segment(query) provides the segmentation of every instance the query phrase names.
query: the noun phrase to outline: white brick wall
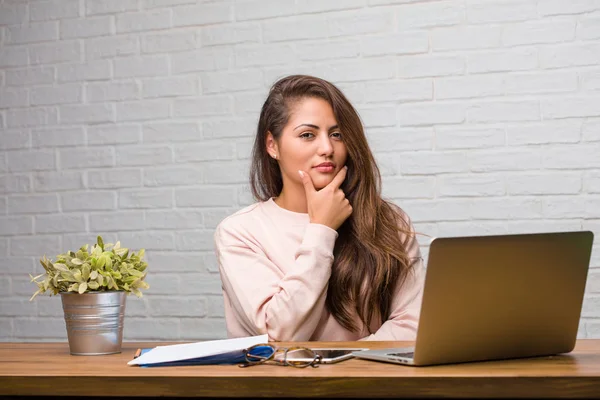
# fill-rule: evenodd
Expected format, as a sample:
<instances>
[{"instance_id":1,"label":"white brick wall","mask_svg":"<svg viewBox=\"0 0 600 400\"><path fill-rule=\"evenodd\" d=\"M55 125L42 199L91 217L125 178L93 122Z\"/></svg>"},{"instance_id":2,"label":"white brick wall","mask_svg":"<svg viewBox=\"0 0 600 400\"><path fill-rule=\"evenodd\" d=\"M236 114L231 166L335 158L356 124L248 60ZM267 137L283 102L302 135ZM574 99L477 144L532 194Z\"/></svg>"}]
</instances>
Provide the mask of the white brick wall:
<instances>
[{"instance_id":1,"label":"white brick wall","mask_svg":"<svg viewBox=\"0 0 600 400\"><path fill-rule=\"evenodd\" d=\"M195 340L225 337L221 288L211 242L214 228L224 217L250 202L247 180L248 161L258 112L271 83L288 73L311 73L338 83L359 110L384 177L384 194L409 212L418 230L433 236L464 235L589 229L600 237L600 1L594 0L157 0L0 0L0 341L66 339L59 297L39 298L33 303L26 301L34 290L26 274L42 271L37 259L91 243L99 233L108 241L121 240L127 247L147 249L150 287L143 299L128 298L125 340ZM600 338L600 240L596 238L579 337ZM426 257L428 238L420 239Z\"/></svg>"}]
</instances>

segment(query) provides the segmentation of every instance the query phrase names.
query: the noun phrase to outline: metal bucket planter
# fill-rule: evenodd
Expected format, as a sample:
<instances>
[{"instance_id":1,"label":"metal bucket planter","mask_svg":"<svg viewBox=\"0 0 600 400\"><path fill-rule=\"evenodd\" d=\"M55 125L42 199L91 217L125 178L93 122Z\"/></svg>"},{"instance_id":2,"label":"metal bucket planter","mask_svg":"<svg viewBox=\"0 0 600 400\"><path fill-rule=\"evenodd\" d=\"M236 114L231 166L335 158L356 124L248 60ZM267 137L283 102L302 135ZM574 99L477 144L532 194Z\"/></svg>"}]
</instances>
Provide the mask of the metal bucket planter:
<instances>
[{"instance_id":1,"label":"metal bucket planter","mask_svg":"<svg viewBox=\"0 0 600 400\"><path fill-rule=\"evenodd\" d=\"M126 295L126 291L109 291L105 292L88 292L81 294L74 292L60 292L61 296L70 350L71 355L99 355L112 354L121 352Z\"/></svg>"}]
</instances>

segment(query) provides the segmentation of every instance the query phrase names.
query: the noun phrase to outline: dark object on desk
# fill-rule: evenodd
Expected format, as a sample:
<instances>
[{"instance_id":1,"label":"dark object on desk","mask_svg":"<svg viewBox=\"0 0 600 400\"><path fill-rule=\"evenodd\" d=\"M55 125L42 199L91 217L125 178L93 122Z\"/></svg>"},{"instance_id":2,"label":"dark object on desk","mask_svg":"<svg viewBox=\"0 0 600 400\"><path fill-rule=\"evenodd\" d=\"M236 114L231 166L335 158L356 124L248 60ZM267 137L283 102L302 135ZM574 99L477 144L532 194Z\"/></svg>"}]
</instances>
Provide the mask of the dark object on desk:
<instances>
[{"instance_id":1,"label":"dark object on desk","mask_svg":"<svg viewBox=\"0 0 600 400\"><path fill-rule=\"evenodd\" d=\"M414 348L399 348L371 350L352 353L359 358L418 366L529 357L567 353L573 350L576 340L593 242L593 233L589 231L566 232L468 237L436 238L431 243L416 343Z\"/></svg>"}]
</instances>

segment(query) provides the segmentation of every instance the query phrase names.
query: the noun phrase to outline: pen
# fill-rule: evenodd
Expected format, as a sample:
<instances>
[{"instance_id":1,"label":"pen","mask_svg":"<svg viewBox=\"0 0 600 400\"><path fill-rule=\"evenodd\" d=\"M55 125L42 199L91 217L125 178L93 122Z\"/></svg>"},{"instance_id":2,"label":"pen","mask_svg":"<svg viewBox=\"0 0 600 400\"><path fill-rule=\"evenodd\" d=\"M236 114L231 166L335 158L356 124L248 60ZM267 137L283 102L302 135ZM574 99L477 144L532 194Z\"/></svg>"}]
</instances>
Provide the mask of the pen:
<instances>
[{"instance_id":1,"label":"pen","mask_svg":"<svg viewBox=\"0 0 600 400\"><path fill-rule=\"evenodd\" d=\"M141 349L137 349L137 350L134 355L134 359L137 358L141 355Z\"/></svg>"}]
</instances>

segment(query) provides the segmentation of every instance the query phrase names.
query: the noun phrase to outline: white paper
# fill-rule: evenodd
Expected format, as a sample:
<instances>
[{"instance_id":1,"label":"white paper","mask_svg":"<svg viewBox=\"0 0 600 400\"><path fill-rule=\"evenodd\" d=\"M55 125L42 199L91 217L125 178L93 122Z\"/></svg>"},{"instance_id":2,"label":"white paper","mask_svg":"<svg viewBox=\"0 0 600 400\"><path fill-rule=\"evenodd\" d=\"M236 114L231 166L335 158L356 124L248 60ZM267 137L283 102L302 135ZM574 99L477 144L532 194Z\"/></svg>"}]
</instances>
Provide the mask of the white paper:
<instances>
[{"instance_id":1,"label":"white paper","mask_svg":"<svg viewBox=\"0 0 600 400\"><path fill-rule=\"evenodd\" d=\"M173 345L158 346L136 358L128 362L128 365L150 364L191 359L201 357L216 355L238 350L242 350L257 344L268 343L268 334L256 336L241 338L208 341Z\"/></svg>"}]
</instances>

